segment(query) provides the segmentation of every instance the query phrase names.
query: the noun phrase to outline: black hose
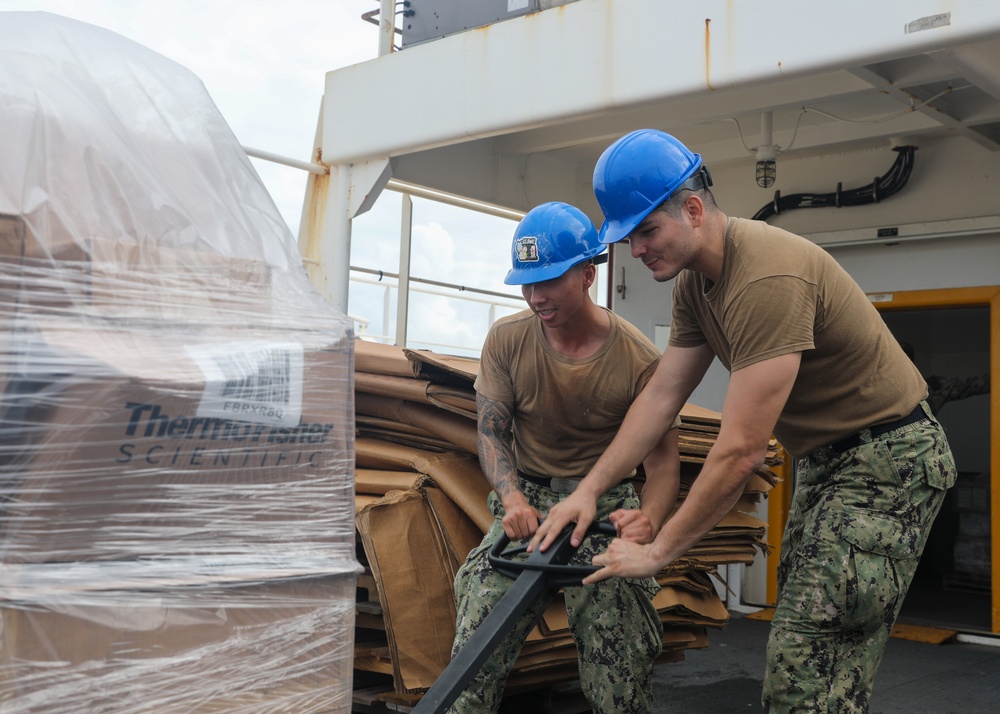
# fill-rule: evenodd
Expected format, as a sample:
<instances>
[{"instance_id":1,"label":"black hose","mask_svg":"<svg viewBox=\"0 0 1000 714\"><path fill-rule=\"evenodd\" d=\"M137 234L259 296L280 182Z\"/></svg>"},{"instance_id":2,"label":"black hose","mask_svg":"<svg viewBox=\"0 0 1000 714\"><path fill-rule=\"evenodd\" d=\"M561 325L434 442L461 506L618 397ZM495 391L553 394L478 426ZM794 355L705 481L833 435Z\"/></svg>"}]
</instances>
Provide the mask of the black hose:
<instances>
[{"instance_id":1,"label":"black hose","mask_svg":"<svg viewBox=\"0 0 1000 714\"><path fill-rule=\"evenodd\" d=\"M836 192L821 194L803 193L781 196L780 191L776 191L773 200L764 206L752 217L756 220L766 220L770 217L793 209L808 208L857 206L880 202L902 189L907 183L912 171L916 146L893 147L898 154L892 166L883 176L875 178L871 184L854 189L842 190L842 184L838 183Z\"/></svg>"}]
</instances>

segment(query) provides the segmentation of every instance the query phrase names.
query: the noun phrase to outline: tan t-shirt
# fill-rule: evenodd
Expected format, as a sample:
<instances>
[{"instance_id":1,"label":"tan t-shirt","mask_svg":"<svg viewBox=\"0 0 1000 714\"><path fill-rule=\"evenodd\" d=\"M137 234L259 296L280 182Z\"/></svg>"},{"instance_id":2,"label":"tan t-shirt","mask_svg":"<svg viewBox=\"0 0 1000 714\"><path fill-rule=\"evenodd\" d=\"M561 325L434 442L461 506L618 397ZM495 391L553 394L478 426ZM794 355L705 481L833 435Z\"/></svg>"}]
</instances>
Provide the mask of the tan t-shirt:
<instances>
[{"instance_id":1,"label":"tan t-shirt","mask_svg":"<svg viewBox=\"0 0 1000 714\"><path fill-rule=\"evenodd\" d=\"M682 347L708 343L730 372L785 353L802 352L801 367L775 429L775 435L792 456L801 456L872 425L893 421L909 413L927 394L927 385L859 286L827 252L805 239L757 220L733 219L729 228L720 280L714 286L702 274L685 270L676 278L670 344Z\"/></svg>"},{"instance_id":2,"label":"tan t-shirt","mask_svg":"<svg viewBox=\"0 0 1000 714\"><path fill-rule=\"evenodd\" d=\"M593 355L584 359L569 358L555 351L545 339L539 319L527 310L494 322L485 340L475 388L485 398L513 405L514 454L517 468L531 475L542 477L580 478L586 474L613 439L629 407L652 375L658 363L659 351L641 332L625 320L610 312L611 329L605 344Z\"/></svg>"}]
</instances>

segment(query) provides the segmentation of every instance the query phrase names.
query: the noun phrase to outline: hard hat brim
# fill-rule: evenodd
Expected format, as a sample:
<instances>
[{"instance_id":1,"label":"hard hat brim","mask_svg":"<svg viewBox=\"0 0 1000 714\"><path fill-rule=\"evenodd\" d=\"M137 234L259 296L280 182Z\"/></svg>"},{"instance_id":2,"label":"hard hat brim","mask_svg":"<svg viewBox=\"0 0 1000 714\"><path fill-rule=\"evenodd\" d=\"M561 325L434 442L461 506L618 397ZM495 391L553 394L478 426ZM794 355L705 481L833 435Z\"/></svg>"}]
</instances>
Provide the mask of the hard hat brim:
<instances>
[{"instance_id":1,"label":"hard hat brim","mask_svg":"<svg viewBox=\"0 0 1000 714\"><path fill-rule=\"evenodd\" d=\"M609 256L606 250L598 254L584 259L536 267L516 269L512 268L504 279L504 283L510 285L519 285L532 284L560 277L574 267L583 263L592 262L596 265L607 262Z\"/></svg>"},{"instance_id":2,"label":"hard hat brim","mask_svg":"<svg viewBox=\"0 0 1000 714\"><path fill-rule=\"evenodd\" d=\"M606 220L600 228L598 233L599 241L603 244L613 244L621 241L627 238L644 219L660 204L657 203L644 212L629 217L628 221L610 220Z\"/></svg>"}]
</instances>

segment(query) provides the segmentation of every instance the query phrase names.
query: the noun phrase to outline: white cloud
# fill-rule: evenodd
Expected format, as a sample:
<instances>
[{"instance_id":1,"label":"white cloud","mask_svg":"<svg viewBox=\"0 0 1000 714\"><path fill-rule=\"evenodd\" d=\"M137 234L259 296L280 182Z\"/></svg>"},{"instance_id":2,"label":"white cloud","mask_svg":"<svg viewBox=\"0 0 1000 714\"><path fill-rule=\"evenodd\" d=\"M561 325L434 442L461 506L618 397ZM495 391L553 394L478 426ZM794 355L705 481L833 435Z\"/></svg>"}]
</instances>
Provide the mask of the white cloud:
<instances>
[{"instance_id":1,"label":"white cloud","mask_svg":"<svg viewBox=\"0 0 1000 714\"><path fill-rule=\"evenodd\" d=\"M411 273L422 277L462 284L462 276L455 273L455 244L450 233L437 222L413 225L412 244Z\"/></svg>"},{"instance_id":2,"label":"white cloud","mask_svg":"<svg viewBox=\"0 0 1000 714\"><path fill-rule=\"evenodd\" d=\"M379 28L361 19L362 13L379 7L373 0L338 0L321 4L308 0L286 0L276 3L266 0L85 0L0 0L0 11L45 11L97 25L122 35L172 59L198 75L235 134L244 145L301 160L309 160L327 71L376 57ZM305 179L294 181L282 171L262 171L255 163L284 218L295 233L299 224ZM301 182L297 191L291 187Z\"/></svg>"}]
</instances>

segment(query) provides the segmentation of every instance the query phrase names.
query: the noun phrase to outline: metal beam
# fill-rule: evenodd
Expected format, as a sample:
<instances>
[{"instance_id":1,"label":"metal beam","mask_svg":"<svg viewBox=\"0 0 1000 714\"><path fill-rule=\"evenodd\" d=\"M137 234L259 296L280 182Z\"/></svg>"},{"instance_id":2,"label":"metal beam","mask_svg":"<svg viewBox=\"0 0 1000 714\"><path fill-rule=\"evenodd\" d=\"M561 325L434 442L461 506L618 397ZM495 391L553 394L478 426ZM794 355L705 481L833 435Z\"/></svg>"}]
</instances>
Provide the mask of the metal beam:
<instances>
[{"instance_id":1,"label":"metal beam","mask_svg":"<svg viewBox=\"0 0 1000 714\"><path fill-rule=\"evenodd\" d=\"M324 161L353 163L374 156L391 156L638 107L669 99L682 100L726 89L752 87L939 50L1000 35L1000 4L992 0L910 0L905 3L873 3L868 0L845 0L819 24L810 3L762 0L749 5L720 0L678 5L657 0L588 0L464 32L327 74L324 126ZM943 15L948 22L922 22ZM372 87L391 87L393 91L373 92Z\"/></svg>"},{"instance_id":2,"label":"metal beam","mask_svg":"<svg viewBox=\"0 0 1000 714\"><path fill-rule=\"evenodd\" d=\"M902 109L910 108L914 112L930 118L945 128L960 134L991 151L1000 150L1000 145L982 134L967 126L958 119L936 108L927 102L928 98L917 96L907 91L900 89L879 74L865 67L852 70L855 75L870 83L873 87L898 100Z\"/></svg>"}]
</instances>

